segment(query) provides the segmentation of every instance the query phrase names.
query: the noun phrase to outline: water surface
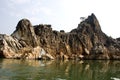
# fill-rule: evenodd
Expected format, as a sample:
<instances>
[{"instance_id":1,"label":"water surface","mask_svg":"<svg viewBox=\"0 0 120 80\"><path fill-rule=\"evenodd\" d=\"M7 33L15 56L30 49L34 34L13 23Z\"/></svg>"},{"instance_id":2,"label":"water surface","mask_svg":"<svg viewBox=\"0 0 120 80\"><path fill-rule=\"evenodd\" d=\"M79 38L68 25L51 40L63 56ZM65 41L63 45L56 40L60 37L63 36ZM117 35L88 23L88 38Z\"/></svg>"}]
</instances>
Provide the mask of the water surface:
<instances>
[{"instance_id":1,"label":"water surface","mask_svg":"<svg viewBox=\"0 0 120 80\"><path fill-rule=\"evenodd\" d=\"M94 60L76 61L47 61L29 60L20 60L4 59L0 59L0 80L120 80L120 61L116 61L102 60Z\"/></svg>"}]
</instances>

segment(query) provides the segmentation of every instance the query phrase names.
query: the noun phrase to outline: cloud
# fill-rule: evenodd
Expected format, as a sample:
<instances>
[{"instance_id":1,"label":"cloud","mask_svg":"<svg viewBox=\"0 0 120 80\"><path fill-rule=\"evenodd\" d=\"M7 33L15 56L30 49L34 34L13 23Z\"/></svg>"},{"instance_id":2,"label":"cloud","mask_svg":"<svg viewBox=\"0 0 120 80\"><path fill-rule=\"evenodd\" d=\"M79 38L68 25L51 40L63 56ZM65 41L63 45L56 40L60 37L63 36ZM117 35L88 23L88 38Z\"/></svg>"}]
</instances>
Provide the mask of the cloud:
<instances>
[{"instance_id":1,"label":"cloud","mask_svg":"<svg viewBox=\"0 0 120 80\"><path fill-rule=\"evenodd\" d=\"M25 16L25 14L28 15L34 16L40 14L40 9L34 6L30 6L32 7L26 8L21 12L24 13Z\"/></svg>"},{"instance_id":2,"label":"cloud","mask_svg":"<svg viewBox=\"0 0 120 80\"><path fill-rule=\"evenodd\" d=\"M9 14L10 16L19 18L23 15L21 14L16 12L12 12L12 10Z\"/></svg>"},{"instance_id":3,"label":"cloud","mask_svg":"<svg viewBox=\"0 0 120 80\"><path fill-rule=\"evenodd\" d=\"M38 18L40 16L51 16L53 13L52 9L48 6L50 5L44 5L42 4L47 4L41 0L34 0L36 1L28 0L8 0L10 1L6 1L6 6L7 4L6 8L6 12L5 13L6 13L12 17L21 18L26 17L30 17L28 18L33 17L34 17L34 19L36 21L37 21L39 20L35 18L36 16ZM9 12L8 14L7 12L8 10Z\"/></svg>"},{"instance_id":4,"label":"cloud","mask_svg":"<svg viewBox=\"0 0 120 80\"><path fill-rule=\"evenodd\" d=\"M16 5L19 4L24 4L30 2L30 0L10 0L11 3Z\"/></svg>"},{"instance_id":5,"label":"cloud","mask_svg":"<svg viewBox=\"0 0 120 80\"><path fill-rule=\"evenodd\" d=\"M36 24L40 23L40 19L34 16L33 17L29 17L30 22L31 20L32 25L38 25Z\"/></svg>"},{"instance_id":6,"label":"cloud","mask_svg":"<svg viewBox=\"0 0 120 80\"><path fill-rule=\"evenodd\" d=\"M53 14L51 9L47 7L42 7L40 8L41 12L42 12L46 15L49 16Z\"/></svg>"}]
</instances>

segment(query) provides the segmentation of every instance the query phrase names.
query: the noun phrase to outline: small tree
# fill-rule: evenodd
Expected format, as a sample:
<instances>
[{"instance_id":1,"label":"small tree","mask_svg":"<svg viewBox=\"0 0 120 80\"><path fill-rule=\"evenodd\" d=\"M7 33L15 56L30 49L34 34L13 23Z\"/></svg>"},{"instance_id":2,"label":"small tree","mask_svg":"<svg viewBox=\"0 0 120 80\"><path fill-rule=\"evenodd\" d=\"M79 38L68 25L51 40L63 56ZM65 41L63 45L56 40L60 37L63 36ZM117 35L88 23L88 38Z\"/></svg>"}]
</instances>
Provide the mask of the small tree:
<instances>
[{"instance_id":1,"label":"small tree","mask_svg":"<svg viewBox=\"0 0 120 80\"><path fill-rule=\"evenodd\" d=\"M83 22L86 18L84 17L80 17L80 18Z\"/></svg>"}]
</instances>

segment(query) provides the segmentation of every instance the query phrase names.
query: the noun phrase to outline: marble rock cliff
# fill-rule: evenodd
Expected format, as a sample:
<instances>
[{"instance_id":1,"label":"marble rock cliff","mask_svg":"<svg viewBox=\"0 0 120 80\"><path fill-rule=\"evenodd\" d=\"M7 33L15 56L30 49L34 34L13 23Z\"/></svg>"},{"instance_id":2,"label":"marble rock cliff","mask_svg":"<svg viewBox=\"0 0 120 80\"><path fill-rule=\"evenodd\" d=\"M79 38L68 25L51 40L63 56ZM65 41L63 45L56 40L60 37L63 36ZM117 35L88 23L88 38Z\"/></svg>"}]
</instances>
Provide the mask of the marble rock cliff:
<instances>
[{"instance_id":1,"label":"marble rock cliff","mask_svg":"<svg viewBox=\"0 0 120 80\"><path fill-rule=\"evenodd\" d=\"M120 38L114 39L110 37L109 37L104 33L102 31L99 23L95 15L93 14L92 14L78 24L78 27L66 33L64 30L58 31L52 30L52 29L51 25L43 24L32 26L32 25L29 20L25 19L20 20L17 26L15 31L9 36L4 34L0 34L0 57L2 58L29 59L71 59L77 60L84 59L120 59Z\"/></svg>"}]
</instances>

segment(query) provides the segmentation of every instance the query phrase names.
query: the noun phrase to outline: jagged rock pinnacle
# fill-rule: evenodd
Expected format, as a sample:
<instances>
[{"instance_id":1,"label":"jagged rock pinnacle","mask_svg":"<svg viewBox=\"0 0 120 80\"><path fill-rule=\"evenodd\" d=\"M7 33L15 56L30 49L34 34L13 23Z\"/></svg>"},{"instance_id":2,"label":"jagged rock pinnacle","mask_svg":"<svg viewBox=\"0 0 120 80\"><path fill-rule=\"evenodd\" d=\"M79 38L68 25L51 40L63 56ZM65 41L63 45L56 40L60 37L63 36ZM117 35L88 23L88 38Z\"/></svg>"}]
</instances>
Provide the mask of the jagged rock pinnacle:
<instances>
[{"instance_id":1,"label":"jagged rock pinnacle","mask_svg":"<svg viewBox=\"0 0 120 80\"><path fill-rule=\"evenodd\" d=\"M37 46L38 42L37 44L37 39L35 34L34 29L31 23L28 19L23 19L19 21L17 25L16 29L11 36L12 36L20 40L23 40L27 42L27 44L31 45L32 46Z\"/></svg>"}]
</instances>

